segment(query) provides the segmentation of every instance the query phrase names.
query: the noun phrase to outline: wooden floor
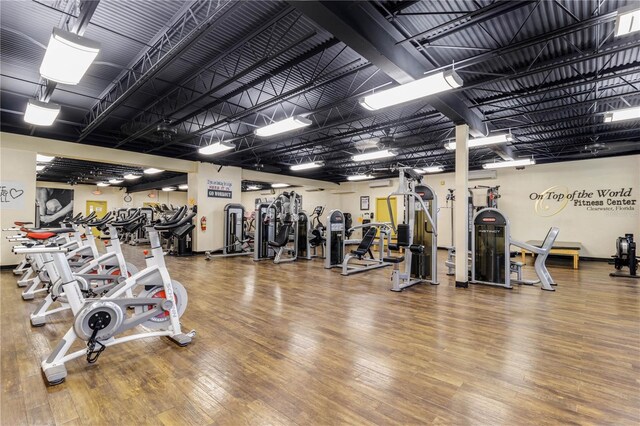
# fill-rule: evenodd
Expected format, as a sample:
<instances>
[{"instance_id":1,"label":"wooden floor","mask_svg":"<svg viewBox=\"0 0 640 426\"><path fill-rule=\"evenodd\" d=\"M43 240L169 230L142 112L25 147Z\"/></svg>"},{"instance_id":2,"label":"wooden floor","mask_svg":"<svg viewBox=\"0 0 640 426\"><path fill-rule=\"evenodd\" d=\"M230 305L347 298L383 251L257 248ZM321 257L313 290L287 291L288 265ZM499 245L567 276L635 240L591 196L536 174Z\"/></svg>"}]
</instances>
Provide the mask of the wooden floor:
<instances>
[{"instance_id":1,"label":"wooden floor","mask_svg":"<svg viewBox=\"0 0 640 426\"><path fill-rule=\"evenodd\" d=\"M70 326L70 314L60 314L46 327L32 330L27 317L38 301L24 302L10 272L1 273L1 425L38 424L230 424L474 424L491 425L592 424L637 425L640 421L640 281L609 277L610 265L584 261L576 272L567 261L550 268L559 286L555 294L526 286L510 290L480 286L457 290L442 266L439 286L417 286L400 293L389 292L389 268L348 277L323 269L319 260L280 265L243 258L216 259L210 262L196 258L167 258L172 276L188 288L190 302L182 322L187 330L194 328L198 333L193 345L181 349L165 339L155 338L106 349L96 365L87 365L83 359L69 363L66 383L47 389L40 374L39 362ZM126 248L135 264L142 266L141 248Z\"/></svg>"}]
</instances>

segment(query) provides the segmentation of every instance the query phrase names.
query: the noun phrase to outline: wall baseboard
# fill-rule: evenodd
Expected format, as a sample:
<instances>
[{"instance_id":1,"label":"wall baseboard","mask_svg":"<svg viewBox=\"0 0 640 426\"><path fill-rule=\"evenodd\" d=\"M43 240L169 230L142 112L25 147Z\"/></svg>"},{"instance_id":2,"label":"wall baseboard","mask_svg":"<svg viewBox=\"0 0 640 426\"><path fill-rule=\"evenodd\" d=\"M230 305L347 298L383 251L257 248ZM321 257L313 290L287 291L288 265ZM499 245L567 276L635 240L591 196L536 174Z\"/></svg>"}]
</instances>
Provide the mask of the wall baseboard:
<instances>
[{"instance_id":1,"label":"wall baseboard","mask_svg":"<svg viewBox=\"0 0 640 426\"><path fill-rule=\"evenodd\" d=\"M13 270L16 266L17 268L18 264L14 264L12 265L0 265L0 270Z\"/></svg>"}]
</instances>

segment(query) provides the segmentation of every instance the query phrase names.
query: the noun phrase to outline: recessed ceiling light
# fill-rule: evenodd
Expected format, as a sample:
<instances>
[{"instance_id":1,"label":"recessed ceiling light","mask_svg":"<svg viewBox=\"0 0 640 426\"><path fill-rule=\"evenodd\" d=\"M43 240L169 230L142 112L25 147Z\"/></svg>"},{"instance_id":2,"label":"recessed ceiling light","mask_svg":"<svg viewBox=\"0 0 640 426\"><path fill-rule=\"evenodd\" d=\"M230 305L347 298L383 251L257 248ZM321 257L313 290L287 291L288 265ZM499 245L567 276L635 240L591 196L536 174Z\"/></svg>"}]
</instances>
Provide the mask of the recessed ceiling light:
<instances>
[{"instance_id":1,"label":"recessed ceiling light","mask_svg":"<svg viewBox=\"0 0 640 426\"><path fill-rule=\"evenodd\" d=\"M249 185L247 188L247 190L251 191L254 190L259 190L263 188L261 186L253 185Z\"/></svg>"},{"instance_id":2,"label":"recessed ceiling light","mask_svg":"<svg viewBox=\"0 0 640 426\"><path fill-rule=\"evenodd\" d=\"M106 187L110 186L110 184L106 182L101 182L97 183L97 186L102 187Z\"/></svg>"},{"instance_id":3,"label":"recessed ceiling light","mask_svg":"<svg viewBox=\"0 0 640 426\"><path fill-rule=\"evenodd\" d=\"M375 177L371 175L367 175L361 174L359 175L352 175L347 177L348 180L351 181L356 181L372 179Z\"/></svg>"},{"instance_id":4,"label":"recessed ceiling light","mask_svg":"<svg viewBox=\"0 0 640 426\"><path fill-rule=\"evenodd\" d=\"M423 168L421 169L426 173L436 173L444 171L444 166L432 166Z\"/></svg>"},{"instance_id":5,"label":"recessed ceiling light","mask_svg":"<svg viewBox=\"0 0 640 426\"><path fill-rule=\"evenodd\" d=\"M396 155L396 153L387 149L377 151L360 154L352 156L352 161L363 161L372 160L390 157Z\"/></svg>"},{"instance_id":6,"label":"recessed ceiling light","mask_svg":"<svg viewBox=\"0 0 640 426\"><path fill-rule=\"evenodd\" d=\"M188 188L188 184L182 184L177 187L181 190L187 190Z\"/></svg>"},{"instance_id":7,"label":"recessed ceiling light","mask_svg":"<svg viewBox=\"0 0 640 426\"><path fill-rule=\"evenodd\" d=\"M235 148L235 145L227 143L221 142L217 142L204 147L203 147L198 150L200 154L207 155L211 155L219 153L230 150Z\"/></svg>"},{"instance_id":8,"label":"recessed ceiling light","mask_svg":"<svg viewBox=\"0 0 640 426\"><path fill-rule=\"evenodd\" d=\"M270 185L272 186L270 187L275 188L283 188L288 187L291 185L284 183L275 183Z\"/></svg>"},{"instance_id":9,"label":"recessed ceiling light","mask_svg":"<svg viewBox=\"0 0 640 426\"><path fill-rule=\"evenodd\" d=\"M509 142L513 141L513 136L510 134L501 134L487 137L470 139L468 142L468 148L472 148L490 145ZM449 150L456 150L456 142L449 142L444 145L445 148Z\"/></svg>"},{"instance_id":10,"label":"recessed ceiling light","mask_svg":"<svg viewBox=\"0 0 640 426\"><path fill-rule=\"evenodd\" d=\"M146 168L148 169L144 169L144 173L147 174L156 174L164 172L164 170L155 168Z\"/></svg>"},{"instance_id":11,"label":"recessed ceiling light","mask_svg":"<svg viewBox=\"0 0 640 426\"><path fill-rule=\"evenodd\" d=\"M177 189L174 187L164 187L163 186L162 191L168 192L170 191L174 191Z\"/></svg>"},{"instance_id":12,"label":"recessed ceiling light","mask_svg":"<svg viewBox=\"0 0 640 426\"><path fill-rule=\"evenodd\" d=\"M124 177L124 179L129 180L134 180L138 179L142 177L141 175L131 174L126 174Z\"/></svg>"},{"instance_id":13,"label":"recessed ceiling light","mask_svg":"<svg viewBox=\"0 0 640 426\"><path fill-rule=\"evenodd\" d=\"M304 170L321 167L325 164L322 162L311 162L309 163L304 163L293 165L289 168L293 171L297 171Z\"/></svg>"},{"instance_id":14,"label":"recessed ceiling light","mask_svg":"<svg viewBox=\"0 0 640 426\"><path fill-rule=\"evenodd\" d=\"M123 180L119 179L110 179L108 182L111 184L119 184L123 182Z\"/></svg>"},{"instance_id":15,"label":"recessed ceiling light","mask_svg":"<svg viewBox=\"0 0 640 426\"><path fill-rule=\"evenodd\" d=\"M29 99L24 116L24 121L30 124L44 126L51 126L60 112L60 105L53 103L47 103L34 99Z\"/></svg>"},{"instance_id":16,"label":"recessed ceiling light","mask_svg":"<svg viewBox=\"0 0 640 426\"><path fill-rule=\"evenodd\" d=\"M36 165L36 171L38 172L44 170L46 166L45 165L41 165L40 164Z\"/></svg>"},{"instance_id":17,"label":"recessed ceiling light","mask_svg":"<svg viewBox=\"0 0 640 426\"><path fill-rule=\"evenodd\" d=\"M256 135L262 137L266 137L275 135L295 130L304 127L308 126L312 124L311 120L300 116L295 116L271 124L254 130Z\"/></svg>"},{"instance_id":18,"label":"recessed ceiling light","mask_svg":"<svg viewBox=\"0 0 640 426\"><path fill-rule=\"evenodd\" d=\"M493 163L487 163L483 165L483 168L488 169L504 168L511 167L517 167L521 166L534 165L535 161L531 159L520 159L522 160L517 160L505 161Z\"/></svg>"},{"instance_id":19,"label":"recessed ceiling light","mask_svg":"<svg viewBox=\"0 0 640 426\"><path fill-rule=\"evenodd\" d=\"M624 8L619 11L616 19L615 34L616 37L623 36L635 32L640 31L640 8Z\"/></svg>"},{"instance_id":20,"label":"recessed ceiling light","mask_svg":"<svg viewBox=\"0 0 640 426\"><path fill-rule=\"evenodd\" d=\"M640 119L640 106L638 107L629 108L617 110L605 113L604 122L613 122L637 119Z\"/></svg>"},{"instance_id":21,"label":"recessed ceiling light","mask_svg":"<svg viewBox=\"0 0 640 426\"><path fill-rule=\"evenodd\" d=\"M403 103L450 90L463 86L463 81L454 71L450 70L436 73L417 80L363 97L359 102L365 108L371 110L376 110Z\"/></svg>"},{"instance_id":22,"label":"recessed ceiling light","mask_svg":"<svg viewBox=\"0 0 640 426\"><path fill-rule=\"evenodd\" d=\"M54 28L47 47L40 69L41 76L49 80L64 84L74 85L78 84L97 55L100 49L100 44L87 38L58 28Z\"/></svg>"}]
</instances>

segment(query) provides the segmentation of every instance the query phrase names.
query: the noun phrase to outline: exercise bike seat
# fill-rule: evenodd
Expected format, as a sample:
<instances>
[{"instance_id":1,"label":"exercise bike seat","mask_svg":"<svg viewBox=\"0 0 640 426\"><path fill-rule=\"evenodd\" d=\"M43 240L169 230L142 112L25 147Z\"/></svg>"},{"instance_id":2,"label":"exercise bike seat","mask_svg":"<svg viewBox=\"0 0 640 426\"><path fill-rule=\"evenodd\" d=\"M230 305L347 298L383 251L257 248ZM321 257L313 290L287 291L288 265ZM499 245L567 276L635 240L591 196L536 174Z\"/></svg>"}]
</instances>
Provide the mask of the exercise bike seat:
<instances>
[{"instance_id":1,"label":"exercise bike seat","mask_svg":"<svg viewBox=\"0 0 640 426\"><path fill-rule=\"evenodd\" d=\"M391 263L396 264L403 262L405 258L404 256L397 256L399 257L393 256L389 256L391 257L383 257L383 262L387 263Z\"/></svg>"},{"instance_id":2,"label":"exercise bike seat","mask_svg":"<svg viewBox=\"0 0 640 426\"><path fill-rule=\"evenodd\" d=\"M57 234L53 232L48 232L44 231L40 232L28 232L25 237L34 240L47 240L51 238L56 236Z\"/></svg>"}]
</instances>

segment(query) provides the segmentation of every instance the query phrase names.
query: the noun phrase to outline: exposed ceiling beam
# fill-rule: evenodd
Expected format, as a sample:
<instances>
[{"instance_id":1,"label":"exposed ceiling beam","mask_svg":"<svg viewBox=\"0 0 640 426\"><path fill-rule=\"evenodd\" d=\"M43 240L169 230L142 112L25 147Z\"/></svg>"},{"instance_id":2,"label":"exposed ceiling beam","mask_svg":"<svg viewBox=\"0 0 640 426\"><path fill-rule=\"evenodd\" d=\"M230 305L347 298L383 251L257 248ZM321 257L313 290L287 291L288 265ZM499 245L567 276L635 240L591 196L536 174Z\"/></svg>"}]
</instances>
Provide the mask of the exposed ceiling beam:
<instances>
[{"instance_id":1,"label":"exposed ceiling beam","mask_svg":"<svg viewBox=\"0 0 640 426\"><path fill-rule=\"evenodd\" d=\"M399 84L403 84L419 78L434 67L412 46L396 45L404 36L378 12L375 7L367 2L341 1L337 2L325 1L312 2L300 1L289 2L319 25L327 30L380 69ZM456 94L443 94L429 97L429 103L455 123L467 123L472 133L478 135L487 133L487 128L482 122L480 115L468 108Z\"/></svg>"},{"instance_id":2,"label":"exposed ceiling beam","mask_svg":"<svg viewBox=\"0 0 640 426\"><path fill-rule=\"evenodd\" d=\"M427 44L463 30L469 27L497 17L536 2L534 1L518 1L508 0L506 1L497 1L479 9L470 12L464 15L431 28L427 30L411 36L396 43L401 44L410 44L413 40L417 41L421 44Z\"/></svg>"}]
</instances>

